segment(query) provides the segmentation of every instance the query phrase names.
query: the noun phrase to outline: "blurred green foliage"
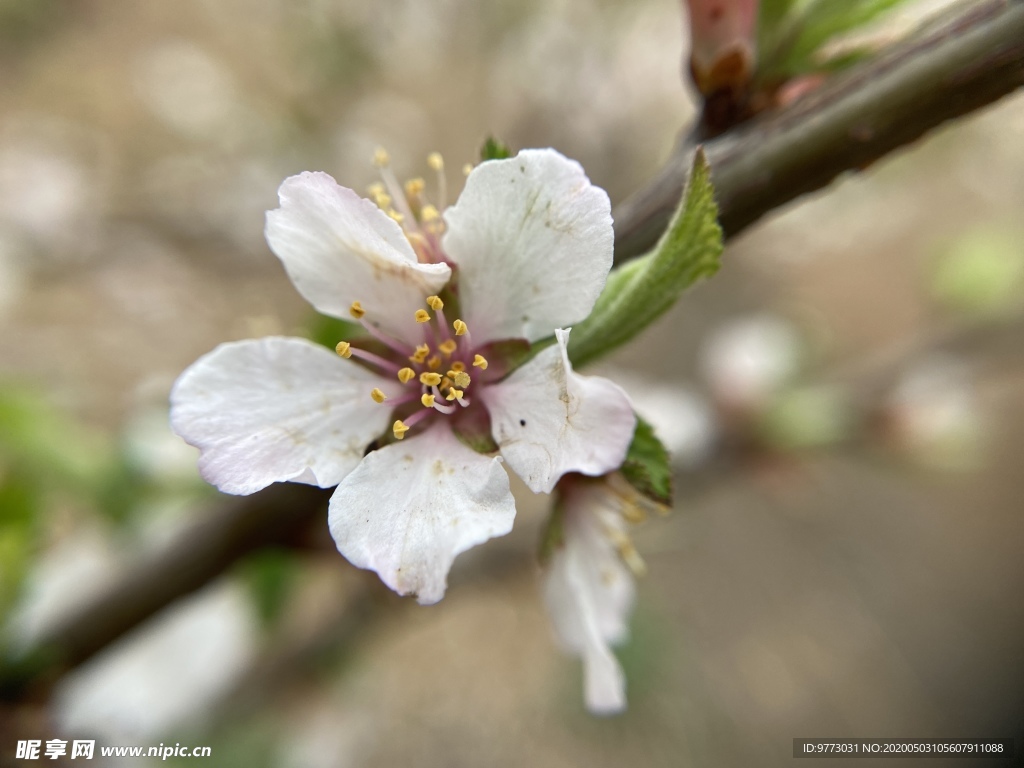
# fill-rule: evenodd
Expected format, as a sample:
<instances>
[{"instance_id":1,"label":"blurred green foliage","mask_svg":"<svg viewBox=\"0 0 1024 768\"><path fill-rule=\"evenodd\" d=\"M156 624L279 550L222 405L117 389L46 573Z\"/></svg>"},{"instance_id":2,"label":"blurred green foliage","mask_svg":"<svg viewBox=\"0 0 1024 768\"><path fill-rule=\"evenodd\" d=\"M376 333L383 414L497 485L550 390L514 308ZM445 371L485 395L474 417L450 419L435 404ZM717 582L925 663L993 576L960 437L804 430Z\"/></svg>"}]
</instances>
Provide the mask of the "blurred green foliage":
<instances>
[{"instance_id":1,"label":"blurred green foliage","mask_svg":"<svg viewBox=\"0 0 1024 768\"><path fill-rule=\"evenodd\" d=\"M298 577L300 564L299 555L288 550L277 548L269 548L258 551L246 558L239 564L238 571L243 581L247 586L252 597L258 616L266 627L272 626L281 615Z\"/></svg>"},{"instance_id":2,"label":"blurred green foliage","mask_svg":"<svg viewBox=\"0 0 1024 768\"><path fill-rule=\"evenodd\" d=\"M851 435L852 426L850 409L839 390L830 387L820 386L804 386L781 393L761 416L759 427L763 437L773 446L787 450L808 450L833 446Z\"/></svg>"},{"instance_id":3,"label":"blurred green foliage","mask_svg":"<svg viewBox=\"0 0 1024 768\"><path fill-rule=\"evenodd\" d=\"M842 35L850 33L877 19L906 0L762 0L758 24L758 79L767 83L783 82L794 77L834 71L857 61L862 56L851 52L825 61L820 55L822 47Z\"/></svg>"},{"instance_id":4,"label":"blurred green foliage","mask_svg":"<svg viewBox=\"0 0 1024 768\"><path fill-rule=\"evenodd\" d=\"M212 762L219 768L271 768L280 764L280 747L281 735L279 725L270 719L258 718L232 724L220 730L212 738L209 733L199 732L178 742L192 746L210 746ZM160 762L163 766L195 766L198 760L193 757L171 757Z\"/></svg>"},{"instance_id":5,"label":"blurred green foliage","mask_svg":"<svg viewBox=\"0 0 1024 768\"><path fill-rule=\"evenodd\" d=\"M41 551L56 513L66 511L73 515L91 515L120 527L134 520L134 513L148 502L206 487L197 481L167 480L141 467L121 440L89 429L47 402L43 396L18 385L0 384L0 618L4 617L16 602L26 575Z\"/></svg>"},{"instance_id":6,"label":"blurred green foliage","mask_svg":"<svg viewBox=\"0 0 1024 768\"><path fill-rule=\"evenodd\" d=\"M933 265L930 283L933 296L947 308L972 315L997 315L1019 308L1024 302L1024 232L1007 230L988 226L970 231L942 248Z\"/></svg>"},{"instance_id":7,"label":"blurred green foliage","mask_svg":"<svg viewBox=\"0 0 1024 768\"><path fill-rule=\"evenodd\" d=\"M0 387L0 615L4 615L14 603L43 533L43 514L59 497L86 504L105 498L114 472L114 455L111 445L59 413L36 394L16 386Z\"/></svg>"},{"instance_id":8,"label":"blurred green foliage","mask_svg":"<svg viewBox=\"0 0 1024 768\"><path fill-rule=\"evenodd\" d=\"M0 39L9 46L23 46L42 38L60 23L66 21L70 9L68 5L57 0L0 0Z\"/></svg>"}]
</instances>

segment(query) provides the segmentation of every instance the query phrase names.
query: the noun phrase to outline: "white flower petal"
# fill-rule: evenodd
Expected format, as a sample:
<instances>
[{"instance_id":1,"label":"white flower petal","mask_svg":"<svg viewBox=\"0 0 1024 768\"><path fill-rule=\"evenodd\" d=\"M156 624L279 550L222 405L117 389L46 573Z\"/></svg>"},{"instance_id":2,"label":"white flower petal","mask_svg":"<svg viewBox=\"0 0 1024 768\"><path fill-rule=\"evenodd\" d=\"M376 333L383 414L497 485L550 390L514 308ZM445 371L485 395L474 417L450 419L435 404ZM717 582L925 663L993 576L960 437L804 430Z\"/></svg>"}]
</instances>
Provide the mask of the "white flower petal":
<instances>
[{"instance_id":1,"label":"white flower petal","mask_svg":"<svg viewBox=\"0 0 1024 768\"><path fill-rule=\"evenodd\" d=\"M628 636L628 619L634 599L635 589L633 577L618 555L608 527L616 527L621 534L625 526L621 514L608 506L615 501L599 483L572 484L564 495L563 542L552 554L544 581L544 597L558 638L567 650L581 656L584 663L585 700L589 710L598 714L611 714L625 709L625 677L609 646L623 642Z\"/></svg>"},{"instance_id":2,"label":"white flower petal","mask_svg":"<svg viewBox=\"0 0 1024 768\"><path fill-rule=\"evenodd\" d=\"M487 387L482 395L490 411L493 435L510 467L536 492L550 492L559 478L570 471L596 476L617 469L623 462L635 429L635 416L627 395L621 388L605 378L582 376L573 372L566 351L569 330L555 331L557 343L541 352L532 360L515 371L503 382Z\"/></svg>"},{"instance_id":3,"label":"white flower petal","mask_svg":"<svg viewBox=\"0 0 1024 768\"><path fill-rule=\"evenodd\" d=\"M604 190L592 185L579 165L551 149L522 150L515 158L482 163L471 172L458 202L444 213L448 229L442 242L446 254L458 264L463 317L477 343L508 338L525 338L531 342L548 336L554 330L586 318L603 288L612 263L613 235L609 198Z\"/></svg>"},{"instance_id":4,"label":"white flower petal","mask_svg":"<svg viewBox=\"0 0 1024 768\"><path fill-rule=\"evenodd\" d=\"M175 433L202 451L199 465L202 476L227 494L251 494L274 482L291 480L327 487L335 485L358 464L367 445L388 428L391 410L384 406L375 407L369 396L374 386L396 396L402 385L382 378L312 342L296 338L273 337L223 344L194 363L179 377L171 393L171 425Z\"/></svg>"},{"instance_id":5,"label":"white flower petal","mask_svg":"<svg viewBox=\"0 0 1024 768\"><path fill-rule=\"evenodd\" d=\"M320 312L347 319L352 301L361 301L368 320L401 339L418 340L420 334L413 316L427 295L438 292L448 281L452 270L445 264L420 264L401 227L370 201L339 185L326 173L307 172L285 179L279 190L280 208L267 212L265 234L269 246L280 259L299 292Z\"/></svg>"},{"instance_id":6,"label":"white flower petal","mask_svg":"<svg viewBox=\"0 0 1024 768\"><path fill-rule=\"evenodd\" d=\"M384 582L399 594L415 594L421 604L432 604L443 598L451 565L458 553L511 530L516 508L500 458L480 455L459 442L446 424L440 424L413 438L393 443L367 455L361 464L339 486L330 503L330 529L340 552L354 565L376 571Z\"/></svg>"},{"instance_id":7,"label":"white flower petal","mask_svg":"<svg viewBox=\"0 0 1024 768\"><path fill-rule=\"evenodd\" d=\"M584 699L587 709L594 715L610 715L620 713L626 709L627 704L625 692L626 683L624 674L618 661L606 645L596 646L584 655Z\"/></svg>"}]
</instances>

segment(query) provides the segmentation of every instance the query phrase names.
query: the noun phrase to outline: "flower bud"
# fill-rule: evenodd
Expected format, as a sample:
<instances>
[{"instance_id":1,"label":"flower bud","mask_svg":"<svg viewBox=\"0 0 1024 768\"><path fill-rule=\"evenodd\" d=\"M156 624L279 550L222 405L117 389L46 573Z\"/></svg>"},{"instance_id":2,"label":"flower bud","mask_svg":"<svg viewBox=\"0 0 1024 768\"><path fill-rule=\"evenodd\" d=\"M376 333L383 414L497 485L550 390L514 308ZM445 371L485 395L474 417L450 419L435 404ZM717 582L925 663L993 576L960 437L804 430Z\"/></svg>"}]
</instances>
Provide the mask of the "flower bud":
<instances>
[{"instance_id":1,"label":"flower bud","mask_svg":"<svg viewBox=\"0 0 1024 768\"><path fill-rule=\"evenodd\" d=\"M696 86L705 96L724 90L740 90L750 81L756 65L756 35L759 0L687 0L692 41L690 67Z\"/></svg>"}]
</instances>

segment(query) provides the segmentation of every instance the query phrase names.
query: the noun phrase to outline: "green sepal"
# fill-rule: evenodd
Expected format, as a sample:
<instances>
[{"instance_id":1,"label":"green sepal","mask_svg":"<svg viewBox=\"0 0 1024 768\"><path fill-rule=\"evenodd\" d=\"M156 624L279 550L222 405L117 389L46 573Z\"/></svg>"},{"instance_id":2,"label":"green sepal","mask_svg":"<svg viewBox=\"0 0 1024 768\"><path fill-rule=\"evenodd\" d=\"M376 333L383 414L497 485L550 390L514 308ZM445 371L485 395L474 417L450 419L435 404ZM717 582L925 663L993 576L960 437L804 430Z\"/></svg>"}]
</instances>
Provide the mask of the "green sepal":
<instances>
[{"instance_id":1,"label":"green sepal","mask_svg":"<svg viewBox=\"0 0 1024 768\"><path fill-rule=\"evenodd\" d=\"M493 136L488 136L484 143L481 147L480 154L481 161L485 161L499 159L506 159L512 156L513 153L505 143Z\"/></svg>"},{"instance_id":2,"label":"green sepal","mask_svg":"<svg viewBox=\"0 0 1024 768\"><path fill-rule=\"evenodd\" d=\"M671 307L684 290L700 279L711 276L718 270L723 246L722 231L717 222L718 211L710 179L710 168L702 151L699 147L695 154L691 173L679 206L668 228L652 252L613 270L589 318L574 326L569 340L568 353L574 366L583 366L633 338Z\"/></svg>"},{"instance_id":3,"label":"green sepal","mask_svg":"<svg viewBox=\"0 0 1024 768\"><path fill-rule=\"evenodd\" d=\"M636 429L630 446L620 472L633 488L647 498L666 507L671 506L673 492L672 473L668 451L655 434L652 426L647 422L638 416Z\"/></svg>"},{"instance_id":4,"label":"green sepal","mask_svg":"<svg viewBox=\"0 0 1024 768\"><path fill-rule=\"evenodd\" d=\"M476 452L483 454L495 454L501 449L492 436L490 413L486 408L472 408L463 410L454 417L452 423L453 433L462 443Z\"/></svg>"},{"instance_id":5,"label":"green sepal","mask_svg":"<svg viewBox=\"0 0 1024 768\"><path fill-rule=\"evenodd\" d=\"M542 349L549 345L545 343L536 343L532 345L524 339L507 339L489 343L475 351L481 354L488 362L487 370L478 372L472 369L468 372L475 379L479 377L487 382L492 383L500 380L532 358Z\"/></svg>"},{"instance_id":6,"label":"green sepal","mask_svg":"<svg viewBox=\"0 0 1024 768\"><path fill-rule=\"evenodd\" d=\"M361 338L368 334L361 324L354 322L317 313L313 313L309 323L309 336L313 341L334 350L339 341Z\"/></svg>"}]
</instances>

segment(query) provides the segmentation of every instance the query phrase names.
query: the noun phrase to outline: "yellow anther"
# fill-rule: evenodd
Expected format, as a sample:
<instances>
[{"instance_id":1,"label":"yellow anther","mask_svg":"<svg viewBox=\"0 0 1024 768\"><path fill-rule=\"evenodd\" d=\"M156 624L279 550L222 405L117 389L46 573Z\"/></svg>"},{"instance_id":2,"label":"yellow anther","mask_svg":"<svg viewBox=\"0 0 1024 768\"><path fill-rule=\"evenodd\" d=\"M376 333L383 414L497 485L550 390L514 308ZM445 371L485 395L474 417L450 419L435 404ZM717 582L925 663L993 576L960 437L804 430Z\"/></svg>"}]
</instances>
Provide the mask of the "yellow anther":
<instances>
[{"instance_id":1,"label":"yellow anther","mask_svg":"<svg viewBox=\"0 0 1024 768\"><path fill-rule=\"evenodd\" d=\"M464 393L463 391L455 388L450 388L447 397L446 395L446 400L450 401L458 399L461 399Z\"/></svg>"},{"instance_id":2,"label":"yellow anther","mask_svg":"<svg viewBox=\"0 0 1024 768\"><path fill-rule=\"evenodd\" d=\"M488 362L481 354L477 354L474 356L474 360L472 364L474 367L478 367L482 370L486 370L488 366Z\"/></svg>"},{"instance_id":3,"label":"yellow anther","mask_svg":"<svg viewBox=\"0 0 1024 768\"><path fill-rule=\"evenodd\" d=\"M441 171L444 167L444 163L442 155L438 152L433 152L428 155L427 160L428 166L435 171Z\"/></svg>"},{"instance_id":4,"label":"yellow anther","mask_svg":"<svg viewBox=\"0 0 1024 768\"><path fill-rule=\"evenodd\" d=\"M627 537L625 540L616 542L616 547L621 558L636 576L644 576L646 573L646 565L636 548Z\"/></svg>"},{"instance_id":5,"label":"yellow anther","mask_svg":"<svg viewBox=\"0 0 1024 768\"><path fill-rule=\"evenodd\" d=\"M464 335L468 332L468 328L465 322L460 319L456 319L453 323L453 326L456 336L460 336Z\"/></svg>"},{"instance_id":6,"label":"yellow anther","mask_svg":"<svg viewBox=\"0 0 1024 768\"><path fill-rule=\"evenodd\" d=\"M464 388L469 386L471 382L471 378L469 374L465 372L455 372L455 375L452 377L454 382L457 387Z\"/></svg>"},{"instance_id":7,"label":"yellow anther","mask_svg":"<svg viewBox=\"0 0 1024 768\"><path fill-rule=\"evenodd\" d=\"M465 364L460 361L455 361L457 362L452 363L452 372L448 375L452 375L455 373L460 372L465 370Z\"/></svg>"},{"instance_id":8,"label":"yellow anther","mask_svg":"<svg viewBox=\"0 0 1024 768\"><path fill-rule=\"evenodd\" d=\"M450 378L446 374L446 376L442 378L441 384L439 386L441 390L446 389L452 386L452 382Z\"/></svg>"},{"instance_id":9,"label":"yellow anther","mask_svg":"<svg viewBox=\"0 0 1024 768\"><path fill-rule=\"evenodd\" d=\"M436 207L430 204L427 204L422 207L420 215L421 220L428 223L431 222L436 221L440 218L440 214Z\"/></svg>"},{"instance_id":10,"label":"yellow anther","mask_svg":"<svg viewBox=\"0 0 1024 768\"><path fill-rule=\"evenodd\" d=\"M422 364L426 359L430 352L429 345L423 344L417 347L414 354L408 358L411 361L418 364Z\"/></svg>"},{"instance_id":11,"label":"yellow anther","mask_svg":"<svg viewBox=\"0 0 1024 768\"><path fill-rule=\"evenodd\" d=\"M381 192L374 196L374 201L377 206L383 210L389 211L393 209L390 208L392 201L392 197L385 192Z\"/></svg>"},{"instance_id":12,"label":"yellow anther","mask_svg":"<svg viewBox=\"0 0 1024 768\"><path fill-rule=\"evenodd\" d=\"M462 171L465 176L468 176L472 171L474 167L471 163L467 163L463 165Z\"/></svg>"},{"instance_id":13,"label":"yellow anther","mask_svg":"<svg viewBox=\"0 0 1024 768\"><path fill-rule=\"evenodd\" d=\"M423 406L429 408L433 407L435 399L435 395L427 393L429 394L423 394L421 398L421 402Z\"/></svg>"},{"instance_id":14,"label":"yellow anther","mask_svg":"<svg viewBox=\"0 0 1024 768\"><path fill-rule=\"evenodd\" d=\"M387 398L386 394L382 390L378 388L374 388L371 392L371 398L377 403L383 403Z\"/></svg>"},{"instance_id":15,"label":"yellow anther","mask_svg":"<svg viewBox=\"0 0 1024 768\"><path fill-rule=\"evenodd\" d=\"M390 157L387 151L383 147L379 147L374 151L373 158L374 167L381 168L387 167L390 163Z\"/></svg>"},{"instance_id":16,"label":"yellow anther","mask_svg":"<svg viewBox=\"0 0 1024 768\"><path fill-rule=\"evenodd\" d=\"M337 354L347 359L352 356L351 344L346 341L339 341L335 348Z\"/></svg>"},{"instance_id":17,"label":"yellow anther","mask_svg":"<svg viewBox=\"0 0 1024 768\"><path fill-rule=\"evenodd\" d=\"M367 188L367 192L370 197L375 198L380 195L385 193L386 189L384 184L378 181L370 184Z\"/></svg>"},{"instance_id":18,"label":"yellow anther","mask_svg":"<svg viewBox=\"0 0 1024 768\"><path fill-rule=\"evenodd\" d=\"M397 374L399 381L403 384L405 384L412 380L416 375L415 371L412 368L406 367L399 370Z\"/></svg>"},{"instance_id":19,"label":"yellow anther","mask_svg":"<svg viewBox=\"0 0 1024 768\"><path fill-rule=\"evenodd\" d=\"M393 425L393 433L396 439L400 440L404 438L405 433L408 432L410 428L404 424L401 420L396 420Z\"/></svg>"},{"instance_id":20,"label":"yellow anther","mask_svg":"<svg viewBox=\"0 0 1024 768\"><path fill-rule=\"evenodd\" d=\"M404 216L399 212L393 209L388 209L386 212L388 216L398 224L402 224L404 220Z\"/></svg>"},{"instance_id":21,"label":"yellow anther","mask_svg":"<svg viewBox=\"0 0 1024 768\"><path fill-rule=\"evenodd\" d=\"M426 310L422 309L418 309L414 315L416 322L421 323L426 323L430 321L430 315Z\"/></svg>"},{"instance_id":22,"label":"yellow anther","mask_svg":"<svg viewBox=\"0 0 1024 768\"><path fill-rule=\"evenodd\" d=\"M439 369L441 364L441 359L439 355L434 355L427 360L426 364L429 369L435 371Z\"/></svg>"},{"instance_id":23,"label":"yellow anther","mask_svg":"<svg viewBox=\"0 0 1024 768\"><path fill-rule=\"evenodd\" d=\"M365 311L362 307L360 301L353 301L350 307L349 311L351 316L356 319L361 319L365 315Z\"/></svg>"},{"instance_id":24,"label":"yellow anther","mask_svg":"<svg viewBox=\"0 0 1024 768\"><path fill-rule=\"evenodd\" d=\"M427 297L426 302L429 307L435 311L440 311L444 307L444 303L437 295L434 295Z\"/></svg>"},{"instance_id":25,"label":"yellow anther","mask_svg":"<svg viewBox=\"0 0 1024 768\"><path fill-rule=\"evenodd\" d=\"M447 359L451 356L457 348L457 342L451 339L449 339L439 344L438 349Z\"/></svg>"},{"instance_id":26,"label":"yellow anther","mask_svg":"<svg viewBox=\"0 0 1024 768\"><path fill-rule=\"evenodd\" d=\"M427 386L438 386L441 382L442 378L438 373L432 372L425 372L419 375L419 379L421 383Z\"/></svg>"},{"instance_id":27,"label":"yellow anther","mask_svg":"<svg viewBox=\"0 0 1024 768\"><path fill-rule=\"evenodd\" d=\"M416 197L421 194L422 194L425 188L425 181L421 178L415 178L409 180L405 183L404 188L406 195L411 198Z\"/></svg>"}]
</instances>

